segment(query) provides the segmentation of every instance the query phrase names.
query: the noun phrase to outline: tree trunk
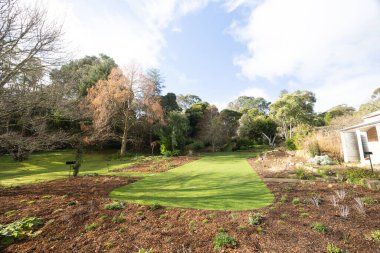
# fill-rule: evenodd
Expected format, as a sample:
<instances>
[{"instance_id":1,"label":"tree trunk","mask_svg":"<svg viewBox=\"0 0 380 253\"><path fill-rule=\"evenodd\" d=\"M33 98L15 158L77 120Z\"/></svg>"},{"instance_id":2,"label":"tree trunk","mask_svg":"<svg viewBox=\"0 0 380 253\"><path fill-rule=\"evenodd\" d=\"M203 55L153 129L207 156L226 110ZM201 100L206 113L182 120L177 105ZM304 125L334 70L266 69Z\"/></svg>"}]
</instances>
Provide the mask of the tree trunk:
<instances>
[{"instance_id":1,"label":"tree trunk","mask_svg":"<svg viewBox=\"0 0 380 253\"><path fill-rule=\"evenodd\" d=\"M124 127L123 129L122 142L120 153L121 158L122 157L126 155L126 148L128 133L128 117L126 114L125 118Z\"/></svg>"}]
</instances>

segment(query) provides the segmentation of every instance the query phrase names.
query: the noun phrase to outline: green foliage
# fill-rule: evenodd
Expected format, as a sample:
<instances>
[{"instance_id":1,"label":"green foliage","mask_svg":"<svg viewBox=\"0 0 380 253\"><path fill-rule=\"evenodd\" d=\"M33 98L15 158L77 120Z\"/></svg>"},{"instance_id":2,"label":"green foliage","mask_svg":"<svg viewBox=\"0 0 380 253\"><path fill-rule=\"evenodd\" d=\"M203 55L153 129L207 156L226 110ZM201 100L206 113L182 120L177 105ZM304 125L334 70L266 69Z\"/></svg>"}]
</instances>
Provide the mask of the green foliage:
<instances>
[{"instance_id":1,"label":"green foliage","mask_svg":"<svg viewBox=\"0 0 380 253\"><path fill-rule=\"evenodd\" d=\"M267 114L269 110L269 106L270 102L266 101L264 98L260 97L254 98L256 97L244 96L240 96L234 101L229 103L228 105L229 109L231 109L237 111L244 112L251 109L255 109L259 111L259 112L263 114Z\"/></svg>"},{"instance_id":2,"label":"green foliage","mask_svg":"<svg viewBox=\"0 0 380 253\"><path fill-rule=\"evenodd\" d=\"M185 111L190 108L193 104L198 103L202 101L198 96L190 94L186 94L188 95L181 95L177 96L177 100L176 98L177 103L182 110L183 111Z\"/></svg>"},{"instance_id":3,"label":"green foliage","mask_svg":"<svg viewBox=\"0 0 380 253\"><path fill-rule=\"evenodd\" d=\"M308 152L312 157L319 156L321 155L320 147L318 142L317 140L313 140L311 141L306 144L308 146L306 147Z\"/></svg>"},{"instance_id":4,"label":"green foliage","mask_svg":"<svg viewBox=\"0 0 380 253\"><path fill-rule=\"evenodd\" d=\"M113 215L112 222L117 223L122 223L126 221L126 219L124 215L122 214L114 216Z\"/></svg>"},{"instance_id":5,"label":"green foliage","mask_svg":"<svg viewBox=\"0 0 380 253\"><path fill-rule=\"evenodd\" d=\"M204 148L205 146L204 142L203 142L200 140L194 140L193 142L187 145L186 146L186 150L191 150L196 151Z\"/></svg>"},{"instance_id":6,"label":"green foliage","mask_svg":"<svg viewBox=\"0 0 380 253\"><path fill-rule=\"evenodd\" d=\"M295 171L296 176L298 179L305 180L312 180L316 178L311 174L307 172L304 168L297 168Z\"/></svg>"},{"instance_id":7,"label":"green foliage","mask_svg":"<svg viewBox=\"0 0 380 253\"><path fill-rule=\"evenodd\" d=\"M362 199L364 204L371 205L371 204L375 204L377 201L376 199L369 197L363 197Z\"/></svg>"},{"instance_id":8,"label":"green foliage","mask_svg":"<svg viewBox=\"0 0 380 253\"><path fill-rule=\"evenodd\" d=\"M371 237L375 242L380 243L380 230L375 230L371 232Z\"/></svg>"},{"instance_id":9,"label":"green foliage","mask_svg":"<svg viewBox=\"0 0 380 253\"><path fill-rule=\"evenodd\" d=\"M215 249L232 248L236 248L238 244L237 241L226 233L224 232L220 232L214 237L213 242L213 244Z\"/></svg>"},{"instance_id":10,"label":"green foliage","mask_svg":"<svg viewBox=\"0 0 380 253\"><path fill-rule=\"evenodd\" d=\"M265 217L262 213L250 213L248 219L249 224L254 225L260 225L263 221Z\"/></svg>"},{"instance_id":11,"label":"green foliage","mask_svg":"<svg viewBox=\"0 0 380 253\"><path fill-rule=\"evenodd\" d=\"M285 203L287 201L288 197L288 195L287 194L283 194L280 199L281 204L282 203Z\"/></svg>"},{"instance_id":12,"label":"green foliage","mask_svg":"<svg viewBox=\"0 0 380 253\"><path fill-rule=\"evenodd\" d=\"M349 114L353 114L355 112L355 108L353 107L347 106L346 104L342 104L334 107L330 109L325 113L324 120L326 125L328 125L330 124L332 119Z\"/></svg>"},{"instance_id":13,"label":"green foliage","mask_svg":"<svg viewBox=\"0 0 380 253\"><path fill-rule=\"evenodd\" d=\"M168 115L170 112L179 111L182 109L178 106L176 99L177 99L175 94L173 93L167 93L166 95L162 96L160 102L163 109L166 115Z\"/></svg>"},{"instance_id":14,"label":"green foliage","mask_svg":"<svg viewBox=\"0 0 380 253\"><path fill-rule=\"evenodd\" d=\"M328 242L326 248L327 252L330 253L341 253L344 251L341 249L337 246L332 243Z\"/></svg>"},{"instance_id":15,"label":"green foliage","mask_svg":"<svg viewBox=\"0 0 380 253\"><path fill-rule=\"evenodd\" d=\"M294 199L293 197L292 203L296 205L299 204L300 204L300 198L296 197Z\"/></svg>"},{"instance_id":16,"label":"green foliage","mask_svg":"<svg viewBox=\"0 0 380 253\"><path fill-rule=\"evenodd\" d=\"M163 207L161 205L157 203L153 203L150 207L150 210L153 211L157 210Z\"/></svg>"},{"instance_id":17,"label":"green foliage","mask_svg":"<svg viewBox=\"0 0 380 253\"><path fill-rule=\"evenodd\" d=\"M155 252L151 249L139 248L137 252L135 253L153 253Z\"/></svg>"},{"instance_id":18,"label":"green foliage","mask_svg":"<svg viewBox=\"0 0 380 253\"><path fill-rule=\"evenodd\" d=\"M0 223L0 250L4 247L24 238L36 235L33 231L34 230L39 227L43 225L43 223L42 219L34 217L26 217L19 220L18 220L6 225L1 225Z\"/></svg>"},{"instance_id":19,"label":"green foliage","mask_svg":"<svg viewBox=\"0 0 380 253\"><path fill-rule=\"evenodd\" d=\"M356 184L360 184L362 183L362 179L366 178L370 178L377 177L371 173L371 171L361 168L352 168L354 169L350 169L344 172L344 176L346 177L349 182Z\"/></svg>"},{"instance_id":20,"label":"green foliage","mask_svg":"<svg viewBox=\"0 0 380 253\"><path fill-rule=\"evenodd\" d=\"M107 204L105 205L105 209L110 210L118 210L122 209L125 205L125 203L123 202L112 202L114 203Z\"/></svg>"},{"instance_id":21,"label":"green foliage","mask_svg":"<svg viewBox=\"0 0 380 253\"><path fill-rule=\"evenodd\" d=\"M285 140L285 147L289 150L297 150L297 147L294 139L293 138L289 138Z\"/></svg>"},{"instance_id":22,"label":"green foliage","mask_svg":"<svg viewBox=\"0 0 380 253\"><path fill-rule=\"evenodd\" d=\"M96 229L99 225L100 224L93 222L95 223L87 224L85 227L86 232L92 231Z\"/></svg>"},{"instance_id":23,"label":"green foliage","mask_svg":"<svg viewBox=\"0 0 380 253\"><path fill-rule=\"evenodd\" d=\"M168 122L167 126L162 128L160 135L160 139L161 147L160 145L161 154L169 156L173 155L178 154L178 150L182 150L185 145L188 134L189 128L189 122L185 114L177 111L173 111L168 114L167 122ZM168 153L169 150L173 153Z\"/></svg>"},{"instance_id":24,"label":"green foliage","mask_svg":"<svg viewBox=\"0 0 380 253\"><path fill-rule=\"evenodd\" d=\"M323 234L327 232L327 228L324 224L317 222L316 222L311 225L311 226L313 230L319 233L322 233Z\"/></svg>"}]
</instances>

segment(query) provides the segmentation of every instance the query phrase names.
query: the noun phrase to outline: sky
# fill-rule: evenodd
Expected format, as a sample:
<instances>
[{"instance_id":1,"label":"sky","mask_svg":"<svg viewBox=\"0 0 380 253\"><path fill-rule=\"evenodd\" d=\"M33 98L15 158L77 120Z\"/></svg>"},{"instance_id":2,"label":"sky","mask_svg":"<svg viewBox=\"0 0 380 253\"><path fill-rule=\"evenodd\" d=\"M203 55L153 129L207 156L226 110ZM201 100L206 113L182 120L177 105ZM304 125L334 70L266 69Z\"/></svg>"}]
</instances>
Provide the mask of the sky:
<instances>
[{"instance_id":1,"label":"sky","mask_svg":"<svg viewBox=\"0 0 380 253\"><path fill-rule=\"evenodd\" d=\"M49 14L58 23L63 23L64 36L68 48L74 58L103 53L112 57L121 66L127 66L131 63L138 63L143 69L158 68L165 80L165 92L173 92L177 94L194 94L222 109L231 101L242 95L261 97L274 102L278 97L281 90L310 90L316 94L317 101L315 111L321 112L339 104L346 104L356 107L370 99L372 91L380 85L380 1L374 0L117 0L23 0L46 7Z\"/></svg>"}]
</instances>

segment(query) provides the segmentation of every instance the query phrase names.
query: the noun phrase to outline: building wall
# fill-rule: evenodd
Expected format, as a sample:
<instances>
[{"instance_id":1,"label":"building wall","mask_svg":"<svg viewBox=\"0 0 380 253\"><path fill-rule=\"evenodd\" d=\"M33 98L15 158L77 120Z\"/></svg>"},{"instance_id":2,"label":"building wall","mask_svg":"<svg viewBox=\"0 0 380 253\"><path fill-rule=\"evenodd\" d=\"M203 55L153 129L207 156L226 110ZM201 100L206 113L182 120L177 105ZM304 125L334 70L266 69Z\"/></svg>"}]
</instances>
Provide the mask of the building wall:
<instances>
[{"instance_id":1,"label":"building wall","mask_svg":"<svg viewBox=\"0 0 380 253\"><path fill-rule=\"evenodd\" d=\"M344 159L345 162L359 162L360 160L359 150L358 146L357 137L355 132L341 132L341 137Z\"/></svg>"}]
</instances>

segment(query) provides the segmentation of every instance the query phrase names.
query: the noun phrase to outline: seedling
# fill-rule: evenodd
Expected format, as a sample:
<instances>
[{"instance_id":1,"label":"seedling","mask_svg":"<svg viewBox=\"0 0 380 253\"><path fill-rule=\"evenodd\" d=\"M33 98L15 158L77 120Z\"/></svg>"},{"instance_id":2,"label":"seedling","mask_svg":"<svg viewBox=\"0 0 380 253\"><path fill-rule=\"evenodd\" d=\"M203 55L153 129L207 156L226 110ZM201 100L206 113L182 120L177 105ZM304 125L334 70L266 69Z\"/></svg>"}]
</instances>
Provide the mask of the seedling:
<instances>
[{"instance_id":1,"label":"seedling","mask_svg":"<svg viewBox=\"0 0 380 253\"><path fill-rule=\"evenodd\" d=\"M219 250L225 248L236 248L238 244L237 241L226 233L224 232L220 232L214 237L213 244L215 249Z\"/></svg>"}]
</instances>

